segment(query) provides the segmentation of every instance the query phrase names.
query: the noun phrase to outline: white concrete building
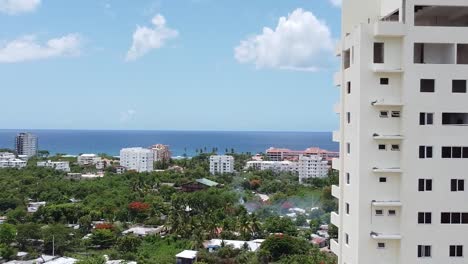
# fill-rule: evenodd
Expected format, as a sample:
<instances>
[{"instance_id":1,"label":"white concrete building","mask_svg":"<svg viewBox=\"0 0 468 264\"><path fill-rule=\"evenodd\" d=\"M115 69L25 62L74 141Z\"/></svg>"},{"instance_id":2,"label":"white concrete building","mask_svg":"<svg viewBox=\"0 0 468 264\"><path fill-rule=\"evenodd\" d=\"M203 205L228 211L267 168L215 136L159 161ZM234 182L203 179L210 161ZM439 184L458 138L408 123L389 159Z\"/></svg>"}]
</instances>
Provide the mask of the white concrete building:
<instances>
[{"instance_id":1,"label":"white concrete building","mask_svg":"<svg viewBox=\"0 0 468 264\"><path fill-rule=\"evenodd\" d=\"M16 159L16 158L14 159L4 159L0 160L0 168L18 168L18 169L26 167L27 163L26 161L20 159Z\"/></svg>"},{"instance_id":2,"label":"white concrete building","mask_svg":"<svg viewBox=\"0 0 468 264\"><path fill-rule=\"evenodd\" d=\"M210 173L213 174L233 173L234 171L234 158L233 156L225 155L213 155L211 156L210 157Z\"/></svg>"},{"instance_id":3,"label":"white concrete building","mask_svg":"<svg viewBox=\"0 0 468 264\"><path fill-rule=\"evenodd\" d=\"M298 173L298 162L286 161L288 160L282 161L268 161L254 160L252 161L248 161L245 168L248 169L261 170L259 171L270 170L276 172L287 172Z\"/></svg>"},{"instance_id":4,"label":"white concrete building","mask_svg":"<svg viewBox=\"0 0 468 264\"><path fill-rule=\"evenodd\" d=\"M70 172L70 168L69 163L68 161L53 161L47 160L49 161L43 161L37 162L37 166L40 167L47 167L52 168L58 171Z\"/></svg>"},{"instance_id":5,"label":"white concrete building","mask_svg":"<svg viewBox=\"0 0 468 264\"><path fill-rule=\"evenodd\" d=\"M20 133L16 136L15 147L16 153L19 155L24 155L28 157L36 156L37 155L38 147L38 140L37 136L30 133Z\"/></svg>"},{"instance_id":6,"label":"white concrete building","mask_svg":"<svg viewBox=\"0 0 468 264\"><path fill-rule=\"evenodd\" d=\"M0 160L6 160L15 159L16 157L14 153L6 152L0 152Z\"/></svg>"},{"instance_id":7,"label":"white concrete building","mask_svg":"<svg viewBox=\"0 0 468 264\"><path fill-rule=\"evenodd\" d=\"M333 139L340 142L340 158L333 161L333 168L340 170L340 184L332 187L332 194L339 199L339 212L331 214L331 222L339 228L339 239L331 241L331 249L339 258L338 264L388 264L467 263L468 237L468 193L465 187L468 152L468 96L467 92L468 68L468 0L344 0L342 7L342 37L336 53L342 57L341 71L335 77L335 84L340 87L341 99L335 108L340 115L340 131L334 133Z\"/></svg>"},{"instance_id":8,"label":"white concrete building","mask_svg":"<svg viewBox=\"0 0 468 264\"><path fill-rule=\"evenodd\" d=\"M307 179L312 178L320 178L327 177L329 169L328 162L321 157L316 155L308 156L301 155L299 158L298 164L299 182L303 183L302 182Z\"/></svg>"},{"instance_id":9,"label":"white concrete building","mask_svg":"<svg viewBox=\"0 0 468 264\"><path fill-rule=\"evenodd\" d=\"M128 170L133 170L139 172L149 172L153 171L154 155L152 151L148 149L146 149L139 147L133 148L125 148L120 151L120 165L124 167Z\"/></svg>"},{"instance_id":10,"label":"white concrete building","mask_svg":"<svg viewBox=\"0 0 468 264\"><path fill-rule=\"evenodd\" d=\"M78 156L77 161L80 166L84 166L95 165L99 162L102 161L101 157L100 157L95 154L82 154Z\"/></svg>"}]
</instances>

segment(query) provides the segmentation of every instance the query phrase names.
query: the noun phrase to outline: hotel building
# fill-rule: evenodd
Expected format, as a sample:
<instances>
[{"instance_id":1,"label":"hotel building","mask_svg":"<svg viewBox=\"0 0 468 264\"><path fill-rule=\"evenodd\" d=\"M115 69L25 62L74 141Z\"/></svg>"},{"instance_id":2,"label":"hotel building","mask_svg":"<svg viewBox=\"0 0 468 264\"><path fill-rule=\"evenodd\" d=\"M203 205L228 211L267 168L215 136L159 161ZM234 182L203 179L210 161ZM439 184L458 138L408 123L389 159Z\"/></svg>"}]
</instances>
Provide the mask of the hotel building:
<instances>
[{"instance_id":1,"label":"hotel building","mask_svg":"<svg viewBox=\"0 0 468 264\"><path fill-rule=\"evenodd\" d=\"M17 153L17 155L22 156L30 157L35 156L37 155L38 147L38 137L30 133L20 133L16 136L15 145L15 149Z\"/></svg>"},{"instance_id":2,"label":"hotel building","mask_svg":"<svg viewBox=\"0 0 468 264\"><path fill-rule=\"evenodd\" d=\"M210 156L210 173L212 174L216 174L233 173L234 171L234 158L233 156L225 155L214 155Z\"/></svg>"}]
</instances>

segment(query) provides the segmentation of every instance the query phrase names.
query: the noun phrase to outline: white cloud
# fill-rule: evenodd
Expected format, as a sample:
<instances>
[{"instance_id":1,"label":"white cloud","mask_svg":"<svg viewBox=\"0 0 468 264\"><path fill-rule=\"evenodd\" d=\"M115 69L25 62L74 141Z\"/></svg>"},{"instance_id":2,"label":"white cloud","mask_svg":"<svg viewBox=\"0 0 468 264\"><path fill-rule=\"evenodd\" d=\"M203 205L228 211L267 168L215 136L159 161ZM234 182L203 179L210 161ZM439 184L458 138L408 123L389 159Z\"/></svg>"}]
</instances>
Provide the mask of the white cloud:
<instances>
[{"instance_id":1,"label":"white cloud","mask_svg":"<svg viewBox=\"0 0 468 264\"><path fill-rule=\"evenodd\" d=\"M43 59L55 57L68 56L76 56L80 54L81 38L78 34L69 34L62 37L48 40L46 43L42 44L37 41L34 35L25 36L9 42L0 45L0 63L11 63Z\"/></svg>"},{"instance_id":2,"label":"white cloud","mask_svg":"<svg viewBox=\"0 0 468 264\"><path fill-rule=\"evenodd\" d=\"M253 36L241 41L239 45L235 48L235 58L241 63L251 63L255 64L257 68L272 68L292 70L311 71L315 71L323 67L331 60L334 43L332 39L330 30L326 24L320 20L311 12L305 11L302 9L296 9L286 17L281 17L275 30L264 26L262 34Z\"/></svg>"},{"instance_id":3,"label":"white cloud","mask_svg":"<svg viewBox=\"0 0 468 264\"><path fill-rule=\"evenodd\" d=\"M39 6L41 4L41 0L0 0L0 12L5 13L10 15L14 15L22 13L26 13L35 11Z\"/></svg>"},{"instance_id":4,"label":"white cloud","mask_svg":"<svg viewBox=\"0 0 468 264\"><path fill-rule=\"evenodd\" d=\"M120 120L123 124L124 123L128 122L132 120L136 114L136 111L132 109L130 109L124 112L121 112L120 116Z\"/></svg>"},{"instance_id":5,"label":"white cloud","mask_svg":"<svg viewBox=\"0 0 468 264\"><path fill-rule=\"evenodd\" d=\"M126 60L131 61L135 60L144 55L153 49L157 49L163 47L168 40L175 38L179 35L178 31L167 27L165 18L162 15L158 14L152 18L152 27L138 26L136 30L133 34L133 42L131 47L127 53Z\"/></svg>"},{"instance_id":6,"label":"white cloud","mask_svg":"<svg viewBox=\"0 0 468 264\"><path fill-rule=\"evenodd\" d=\"M331 4L337 7L341 7L342 4L342 0L329 0Z\"/></svg>"}]
</instances>

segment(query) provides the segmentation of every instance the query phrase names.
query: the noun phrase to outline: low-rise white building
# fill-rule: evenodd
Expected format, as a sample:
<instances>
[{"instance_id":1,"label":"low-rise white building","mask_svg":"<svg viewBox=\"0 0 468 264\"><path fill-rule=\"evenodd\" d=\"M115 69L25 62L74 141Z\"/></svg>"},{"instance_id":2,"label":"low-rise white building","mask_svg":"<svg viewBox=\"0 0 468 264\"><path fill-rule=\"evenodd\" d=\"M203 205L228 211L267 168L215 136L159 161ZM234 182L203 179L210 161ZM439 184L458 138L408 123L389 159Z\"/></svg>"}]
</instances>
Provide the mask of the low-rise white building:
<instances>
[{"instance_id":1,"label":"low-rise white building","mask_svg":"<svg viewBox=\"0 0 468 264\"><path fill-rule=\"evenodd\" d=\"M299 180L302 183L305 179L312 178L320 178L327 177L329 169L328 162L321 157L316 155L308 156L301 155L298 162Z\"/></svg>"},{"instance_id":2,"label":"low-rise white building","mask_svg":"<svg viewBox=\"0 0 468 264\"><path fill-rule=\"evenodd\" d=\"M10 159L0 160L0 168L22 168L26 167L27 163L26 161L19 159L17 159L13 158L15 159Z\"/></svg>"},{"instance_id":3,"label":"low-rise white building","mask_svg":"<svg viewBox=\"0 0 468 264\"><path fill-rule=\"evenodd\" d=\"M153 171L154 153L149 149L138 147L133 148L125 148L120 151L120 165L124 167L128 170L133 170L139 172L149 172Z\"/></svg>"},{"instance_id":4,"label":"low-rise white building","mask_svg":"<svg viewBox=\"0 0 468 264\"><path fill-rule=\"evenodd\" d=\"M298 173L298 164L297 162L287 161L268 161L254 160L252 161L248 161L246 165L246 169L251 169L263 171L266 170L270 170L276 172L287 172Z\"/></svg>"},{"instance_id":5,"label":"low-rise white building","mask_svg":"<svg viewBox=\"0 0 468 264\"><path fill-rule=\"evenodd\" d=\"M100 157L95 154L82 154L78 156L77 161L80 166L84 166L95 165L100 161L102 160L101 157Z\"/></svg>"},{"instance_id":6,"label":"low-rise white building","mask_svg":"<svg viewBox=\"0 0 468 264\"><path fill-rule=\"evenodd\" d=\"M29 202L27 208L28 213L34 213L38 211L38 210L41 206L45 206L46 204L45 200L40 202Z\"/></svg>"},{"instance_id":7,"label":"low-rise white building","mask_svg":"<svg viewBox=\"0 0 468 264\"><path fill-rule=\"evenodd\" d=\"M234 158L233 156L225 155L213 155L211 156L210 157L210 173L213 174L233 173L234 171Z\"/></svg>"},{"instance_id":8,"label":"low-rise white building","mask_svg":"<svg viewBox=\"0 0 468 264\"><path fill-rule=\"evenodd\" d=\"M16 157L14 153L6 152L0 152L0 160L6 160L15 159Z\"/></svg>"},{"instance_id":9,"label":"low-rise white building","mask_svg":"<svg viewBox=\"0 0 468 264\"><path fill-rule=\"evenodd\" d=\"M40 167L47 167L52 168L58 171L70 172L70 168L69 163L68 161L53 161L49 160L47 161L43 161L37 162L37 166Z\"/></svg>"}]
</instances>

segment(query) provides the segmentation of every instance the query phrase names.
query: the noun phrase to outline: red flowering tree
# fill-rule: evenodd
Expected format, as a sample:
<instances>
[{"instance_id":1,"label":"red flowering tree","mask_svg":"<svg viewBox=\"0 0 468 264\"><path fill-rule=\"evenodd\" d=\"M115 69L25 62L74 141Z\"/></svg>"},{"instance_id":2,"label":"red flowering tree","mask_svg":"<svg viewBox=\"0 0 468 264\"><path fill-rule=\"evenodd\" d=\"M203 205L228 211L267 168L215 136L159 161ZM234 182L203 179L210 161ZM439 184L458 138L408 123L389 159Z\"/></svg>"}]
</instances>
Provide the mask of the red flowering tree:
<instances>
[{"instance_id":1,"label":"red flowering tree","mask_svg":"<svg viewBox=\"0 0 468 264\"><path fill-rule=\"evenodd\" d=\"M131 202L128 206L129 210L138 213L147 212L151 206L147 203L135 201L133 202Z\"/></svg>"},{"instance_id":2,"label":"red flowering tree","mask_svg":"<svg viewBox=\"0 0 468 264\"><path fill-rule=\"evenodd\" d=\"M132 220L136 220L140 222L141 222L148 217L150 209L150 204L142 202L136 201L129 203L128 207Z\"/></svg>"},{"instance_id":3,"label":"red flowering tree","mask_svg":"<svg viewBox=\"0 0 468 264\"><path fill-rule=\"evenodd\" d=\"M114 226L110 223L98 223L100 224L96 224L95 229L100 230L106 229L109 230L113 230Z\"/></svg>"}]
</instances>

